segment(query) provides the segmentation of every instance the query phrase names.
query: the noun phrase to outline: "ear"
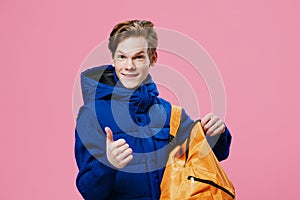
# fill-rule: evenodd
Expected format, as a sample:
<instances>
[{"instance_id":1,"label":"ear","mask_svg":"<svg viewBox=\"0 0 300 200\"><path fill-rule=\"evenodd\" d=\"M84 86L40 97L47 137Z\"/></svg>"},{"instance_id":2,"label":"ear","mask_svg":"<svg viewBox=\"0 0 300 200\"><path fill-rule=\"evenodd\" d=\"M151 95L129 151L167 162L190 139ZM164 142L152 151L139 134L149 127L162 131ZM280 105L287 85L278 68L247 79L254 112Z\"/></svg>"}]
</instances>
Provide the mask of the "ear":
<instances>
[{"instance_id":1,"label":"ear","mask_svg":"<svg viewBox=\"0 0 300 200\"><path fill-rule=\"evenodd\" d=\"M110 62L113 67L115 67L114 64L114 59L112 58L111 62Z\"/></svg>"},{"instance_id":2,"label":"ear","mask_svg":"<svg viewBox=\"0 0 300 200\"><path fill-rule=\"evenodd\" d=\"M153 56L152 55L152 60L151 64L152 66L156 63L158 58L158 54L156 50Z\"/></svg>"}]
</instances>

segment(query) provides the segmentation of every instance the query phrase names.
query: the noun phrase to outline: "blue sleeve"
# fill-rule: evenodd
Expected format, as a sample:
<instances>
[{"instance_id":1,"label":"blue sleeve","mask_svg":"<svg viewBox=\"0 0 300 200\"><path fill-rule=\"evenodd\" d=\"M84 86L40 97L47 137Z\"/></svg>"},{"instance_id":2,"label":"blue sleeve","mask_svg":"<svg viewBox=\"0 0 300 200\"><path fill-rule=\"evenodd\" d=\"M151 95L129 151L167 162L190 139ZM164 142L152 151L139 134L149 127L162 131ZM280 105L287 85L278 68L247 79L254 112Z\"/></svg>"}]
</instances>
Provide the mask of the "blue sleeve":
<instances>
[{"instance_id":1,"label":"blue sleeve","mask_svg":"<svg viewBox=\"0 0 300 200\"><path fill-rule=\"evenodd\" d=\"M219 135L213 136L207 136L206 138L212 149L214 153L219 161L225 160L229 156L229 152L231 141L231 135L227 127L226 126L225 131L225 132ZM178 144L182 144L187 137L188 139L191 129L193 128L194 122L188 115L183 108L182 111L180 126L178 130L176 142Z\"/></svg>"},{"instance_id":2,"label":"blue sleeve","mask_svg":"<svg viewBox=\"0 0 300 200\"><path fill-rule=\"evenodd\" d=\"M219 135L213 136L207 136L206 138L218 160L221 161L227 159L229 155L231 142L232 137L228 128L226 126L225 131L225 132Z\"/></svg>"},{"instance_id":3,"label":"blue sleeve","mask_svg":"<svg viewBox=\"0 0 300 200\"><path fill-rule=\"evenodd\" d=\"M95 116L93 118L93 114L85 108L81 108L78 115L75 133L75 156L76 160L79 170L76 180L76 185L83 198L87 200L98 200L107 198L112 190L113 185L115 180L116 170L110 167L106 157L106 138Z\"/></svg>"}]
</instances>

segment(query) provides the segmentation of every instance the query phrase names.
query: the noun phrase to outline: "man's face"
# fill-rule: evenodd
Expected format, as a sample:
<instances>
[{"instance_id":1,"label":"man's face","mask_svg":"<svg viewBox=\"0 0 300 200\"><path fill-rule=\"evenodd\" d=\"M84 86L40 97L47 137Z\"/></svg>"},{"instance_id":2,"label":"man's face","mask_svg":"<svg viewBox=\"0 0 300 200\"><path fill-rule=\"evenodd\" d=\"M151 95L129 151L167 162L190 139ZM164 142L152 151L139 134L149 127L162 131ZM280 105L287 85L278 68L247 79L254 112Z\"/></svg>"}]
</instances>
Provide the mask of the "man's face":
<instances>
[{"instance_id":1,"label":"man's face","mask_svg":"<svg viewBox=\"0 0 300 200\"><path fill-rule=\"evenodd\" d=\"M129 37L118 44L114 57L113 64L115 68L117 76L125 88L132 89L139 87L144 80L145 80L148 75L150 63L149 55L147 54L148 44L144 37Z\"/></svg>"}]
</instances>

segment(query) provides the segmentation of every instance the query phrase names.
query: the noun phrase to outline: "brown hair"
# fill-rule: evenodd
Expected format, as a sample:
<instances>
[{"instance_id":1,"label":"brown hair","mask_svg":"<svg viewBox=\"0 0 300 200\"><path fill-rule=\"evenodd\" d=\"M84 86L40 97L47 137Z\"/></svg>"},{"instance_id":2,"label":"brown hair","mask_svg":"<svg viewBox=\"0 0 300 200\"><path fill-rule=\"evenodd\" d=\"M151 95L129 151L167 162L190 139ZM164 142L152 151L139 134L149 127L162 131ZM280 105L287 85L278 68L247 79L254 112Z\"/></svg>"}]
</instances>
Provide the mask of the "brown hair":
<instances>
[{"instance_id":1,"label":"brown hair","mask_svg":"<svg viewBox=\"0 0 300 200\"><path fill-rule=\"evenodd\" d=\"M151 64L154 62L153 57L156 51L158 38L157 39L157 34L153 28L154 24L150 21L142 20L130 20L128 21L122 22L115 25L110 35L108 47L112 54L112 57L114 57L115 52L119 43L126 39L130 37L143 37L147 40L148 44L148 52L147 52L150 59Z\"/></svg>"}]
</instances>

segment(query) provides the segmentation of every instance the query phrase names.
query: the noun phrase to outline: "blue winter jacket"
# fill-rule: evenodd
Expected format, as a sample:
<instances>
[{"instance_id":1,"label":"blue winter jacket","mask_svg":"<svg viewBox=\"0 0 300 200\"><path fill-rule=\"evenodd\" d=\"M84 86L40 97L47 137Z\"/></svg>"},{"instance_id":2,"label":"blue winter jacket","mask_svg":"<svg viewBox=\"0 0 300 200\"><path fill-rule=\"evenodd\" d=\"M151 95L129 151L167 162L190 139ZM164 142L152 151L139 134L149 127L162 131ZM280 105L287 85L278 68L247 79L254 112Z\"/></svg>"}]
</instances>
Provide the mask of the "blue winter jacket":
<instances>
[{"instance_id":1,"label":"blue winter jacket","mask_svg":"<svg viewBox=\"0 0 300 200\"><path fill-rule=\"evenodd\" d=\"M160 184L169 152L172 147L169 147L169 125L171 109L171 104L167 101L158 97L158 92L155 84L149 75L140 87L135 90L126 89L120 83L112 66L105 66L97 67L84 71L81 75L81 82L84 104L80 109L78 114L75 135L75 155L79 171L76 181L77 188L85 200L100 200L104 199L123 200L135 199L142 200L159 199L160 193ZM114 140L121 138L125 139L126 141L133 150L133 159L123 169L115 169L108 161L106 155L106 138L104 128L109 126L113 133ZM227 128L225 133L215 137L209 137L209 142L214 145L213 150L218 159L221 160L228 158L231 136ZM194 121L183 111L179 129L176 138L177 144L181 144L188 137Z\"/></svg>"}]
</instances>

